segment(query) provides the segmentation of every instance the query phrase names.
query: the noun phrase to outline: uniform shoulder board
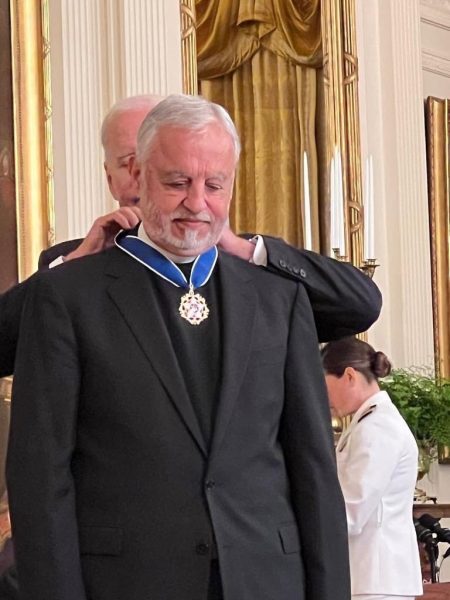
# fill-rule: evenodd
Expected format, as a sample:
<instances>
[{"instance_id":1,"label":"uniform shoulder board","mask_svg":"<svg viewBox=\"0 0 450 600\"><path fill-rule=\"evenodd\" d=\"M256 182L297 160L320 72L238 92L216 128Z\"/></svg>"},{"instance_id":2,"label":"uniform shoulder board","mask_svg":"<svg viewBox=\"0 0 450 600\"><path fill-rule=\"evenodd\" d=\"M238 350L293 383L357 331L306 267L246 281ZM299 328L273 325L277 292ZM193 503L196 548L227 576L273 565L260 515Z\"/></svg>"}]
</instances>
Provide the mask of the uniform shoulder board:
<instances>
[{"instance_id":1,"label":"uniform shoulder board","mask_svg":"<svg viewBox=\"0 0 450 600\"><path fill-rule=\"evenodd\" d=\"M365 418L374 412L375 408L376 410L377 405L376 404L368 407L362 414L359 418L357 422L359 423L360 422Z\"/></svg>"}]
</instances>

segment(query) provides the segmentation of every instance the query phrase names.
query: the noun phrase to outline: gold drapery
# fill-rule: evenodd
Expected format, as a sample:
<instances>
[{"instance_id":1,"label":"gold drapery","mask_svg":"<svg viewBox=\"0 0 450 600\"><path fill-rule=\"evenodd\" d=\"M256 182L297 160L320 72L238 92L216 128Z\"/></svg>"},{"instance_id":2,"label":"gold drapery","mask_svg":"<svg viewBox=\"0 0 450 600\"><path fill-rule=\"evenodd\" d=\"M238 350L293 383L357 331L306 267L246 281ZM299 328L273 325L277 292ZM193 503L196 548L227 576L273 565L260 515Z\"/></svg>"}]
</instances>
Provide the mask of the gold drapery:
<instances>
[{"instance_id":1,"label":"gold drapery","mask_svg":"<svg viewBox=\"0 0 450 600\"><path fill-rule=\"evenodd\" d=\"M311 215L314 248L319 250L319 224L317 163L321 150L317 139L316 122L318 110L322 113L323 105L318 89L321 61L320 0L196 0L198 73L202 95L226 107L236 124L243 143L242 157L236 179L235 199L231 215L232 225L238 231L254 231L279 235L295 245L302 246L304 241L303 152L307 151L310 183Z\"/></svg>"}]
</instances>

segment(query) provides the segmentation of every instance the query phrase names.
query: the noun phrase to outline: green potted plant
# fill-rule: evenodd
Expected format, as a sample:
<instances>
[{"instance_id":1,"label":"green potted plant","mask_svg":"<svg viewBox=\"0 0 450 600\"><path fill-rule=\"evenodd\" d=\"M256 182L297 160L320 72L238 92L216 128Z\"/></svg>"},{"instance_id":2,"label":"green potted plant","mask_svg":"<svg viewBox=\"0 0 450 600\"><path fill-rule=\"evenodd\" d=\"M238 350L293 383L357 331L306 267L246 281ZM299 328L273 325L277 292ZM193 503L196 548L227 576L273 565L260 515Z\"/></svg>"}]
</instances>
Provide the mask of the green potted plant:
<instances>
[{"instance_id":1,"label":"green potted plant","mask_svg":"<svg viewBox=\"0 0 450 600\"><path fill-rule=\"evenodd\" d=\"M419 449L419 479L428 472L431 462L438 458L438 445L450 446L450 380L437 378L432 374L420 369L398 369L392 371L389 377L380 382L380 387L385 390L407 423L416 439Z\"/></svg>"}]
</instances>

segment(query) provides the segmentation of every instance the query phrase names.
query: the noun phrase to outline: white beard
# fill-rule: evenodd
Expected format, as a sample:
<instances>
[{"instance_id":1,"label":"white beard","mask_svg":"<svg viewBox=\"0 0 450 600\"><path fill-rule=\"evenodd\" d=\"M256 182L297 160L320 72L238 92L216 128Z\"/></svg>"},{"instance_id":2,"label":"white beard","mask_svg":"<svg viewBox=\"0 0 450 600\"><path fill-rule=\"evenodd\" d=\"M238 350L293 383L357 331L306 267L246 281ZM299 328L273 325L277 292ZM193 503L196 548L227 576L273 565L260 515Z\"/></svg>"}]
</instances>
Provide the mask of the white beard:
<instances>
[{"instance_id":1,"label":"white beard","mask_svg":"<svg viewBox=\"0 0 450 600\"><path fill-rule=\"evenodd\" d=\"M154 204L151 200L147 200L147 204L144 223L147 233L154 242L162 246L161 242L170 246L184 250L191 250L195 252L198 248L208 248L216 244L219 239L226 220L222 223L216 221L212 222L211 227L208 232L203 234L199 231L186 229L183 239L173 235L171 231L172 221L175 218L181 218L193 215L183 208L178 209L171 217L166 216L162 216L161 211ZM198 218L211 223L211 217L206 211L195 215Z\"/></svg>"}]
</instances>

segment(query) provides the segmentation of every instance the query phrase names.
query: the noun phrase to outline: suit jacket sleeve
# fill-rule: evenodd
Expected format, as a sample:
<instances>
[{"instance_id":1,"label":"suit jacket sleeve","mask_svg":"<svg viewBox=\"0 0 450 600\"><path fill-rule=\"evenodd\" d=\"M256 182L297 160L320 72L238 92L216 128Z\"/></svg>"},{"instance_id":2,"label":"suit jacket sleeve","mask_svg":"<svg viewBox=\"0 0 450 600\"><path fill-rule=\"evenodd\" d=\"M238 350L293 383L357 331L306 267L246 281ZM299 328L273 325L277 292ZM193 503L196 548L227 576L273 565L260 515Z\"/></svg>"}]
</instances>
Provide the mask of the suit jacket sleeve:
<instances>
[{"instance_id":1,"label":"suit jacket sleeve","mask_svg":"<svg viewBox=\"0 0 450 600\"><path fill-rule=\"evenodd\" d=\"M53 261L61 256L65 256L76 249L80 244L84 240L80 239L76 239L59 243L47 249L42 251L39 257L38 265L38 269L40 270L48 267Z\"/></svg>"},{"instance_id":2,"label":"suit jacket sleeve","mask_svg":"<svg viewBox=\"0 0 450 600\"><path fill-rule=\"evenodd\" d=\"M280 429L280 440L283 448L290 484L292 500L299 530L301 550L305 571L306 600L350 600L350 586L347 530L344 500L338 481L331 426L331 420L313 317L305 289L299 284L296 303L292 311L285 377L285 403Z\"/></svg>"},{"instance_id":3,"label":"suit jacket sleeve","mask_svg":"<svg viewBox=\"0 0 450 600\"><path fill-rule=\"evenodd\" d=\"M26 290L28 286L28 280L8 290L0 296L0 377L4 377L12 374L14 370L14 363L20 322L22 311L26 296Z\"/></svg>"},{"instance_id":4,"label":"suit jacket sleeve","mask_svg":"<svg viewBox=\"0 0 450 600\"><path fill-rule=\"evenodd\" d=\"M34 277L27 292L16 358L7 467L7 479L17 566L22 600L86 600L81 573L73 480L71 472L71 460L75 444L78 403L79 371L77 348L74 330L65 303L52 286L52 272L45 272Z\"/></svg>"},{"instance_id":5,"label":"suit jacket sleeve","mask_svg":"<svg viewBox=\"0 0 450 600\"><path fill-rule=\"evenodd\" d=\"M314 315L319 341L324 342L355 334L368 329L378 317L381 309L382 301L381 295L375 283L367 276L353 266L306 250L297 249L287 244L282 240L264 236L264 240L268 255L268 269L278 274L302 283L308 295Z\"/></svg>"}]
</instances>

